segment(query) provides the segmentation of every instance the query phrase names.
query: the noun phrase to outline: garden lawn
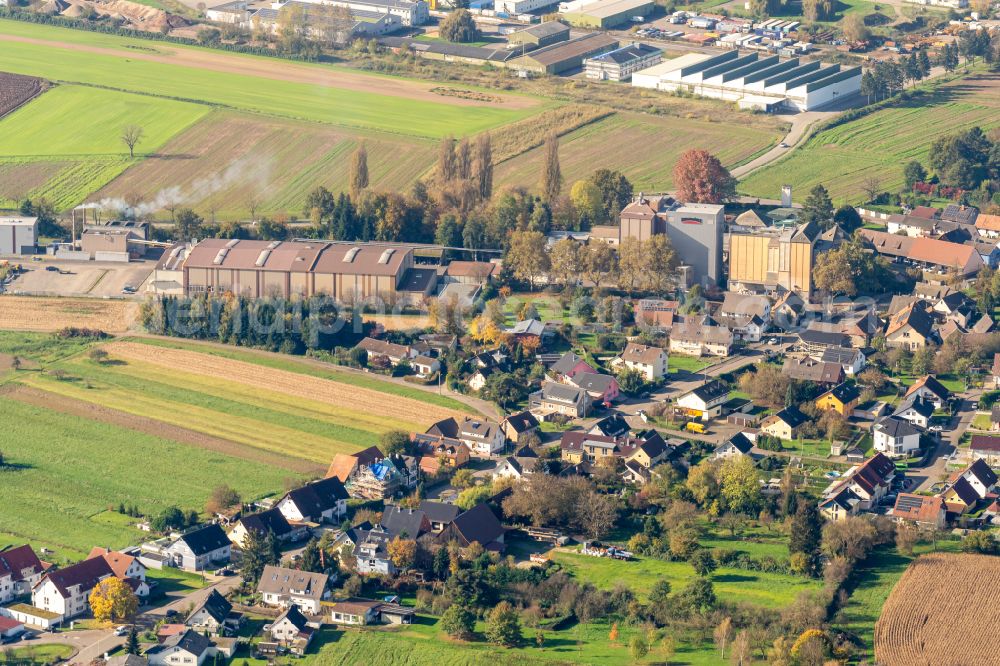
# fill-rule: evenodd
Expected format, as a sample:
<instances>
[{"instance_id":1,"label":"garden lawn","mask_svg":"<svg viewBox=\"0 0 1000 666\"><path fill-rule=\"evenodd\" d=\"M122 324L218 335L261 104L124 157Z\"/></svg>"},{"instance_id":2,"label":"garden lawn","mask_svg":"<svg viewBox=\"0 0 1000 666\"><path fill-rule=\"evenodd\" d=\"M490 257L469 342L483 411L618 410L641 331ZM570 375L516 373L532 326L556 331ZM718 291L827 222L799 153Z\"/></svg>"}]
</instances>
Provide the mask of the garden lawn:
<instances>
[{"instance_id":1,"label":"garden lawn","mask_svg":"<svg viewBox=\"0 0 1000 666\"><path fill-rule=\"evenodd\" d=\"M671 374L681 372L696 373L717 362L720 359L715 359L677 354L669 356L668 363L668 369Z\"/></svg>"},{"instance_id":2,"label":"garden lawn","mask_svg":"<svg viewBox=\"0 0 1000 666\"><path fill-rule=\"evenodd\" d=\"M696 577L692 566L685 562L671 562L641 557L628 563L608 558L594 557L564 550L555 550L550 555L551 559L561 564L581 582L589 582L602 589L611 589L619 583L632 587L638 597L643 598L653 582L659 579L666 579L675 591L680 590ZM733 604L743 602L771 608L781 608L793 601L800 592L821 589L821 583L800 577L727 568L719 568L710 576L717 595L721 601Z\"/></svg>"},{"instance_id":3,"label":"garden lawn","mask_svg":"<svg viewBox=\"0 0 1000 666\"><path fill-rule=\"evenodd\" d=\"M75 651L71 645L63 644L51 644L37 645L29 644L24 647L15 648L11 646L4 650L5 659L7 664L23 666L29 666L51 664L67 659Z\"/></svg>"},{"instance_id":4,"label":"garden lawn","mask_svg":"<svg viewBox=\"0 0 1000 666\"><path fill-rule=\"evenodd\" d=\"M90 84L178 99L198 101L212 105L265 113L290 118L312 120L348 127L361 127L417 136L434 137L472 134L529 116L544 108L544 104L522 109L505 108L501 105L465 106L451 103L401 97L354 89L312 84L142 59L128 56L151 51L158 56L169 56L174 53L196 54L207 50L146 40L93 35L69 29L0 19L0 32L58 43L6 42L0 52L0 70L42 77L58 81ZM272 58L233 54L233 62L280 63ZM80 43L112 50L106 53L72 47ZM295 67L320 68L334 74L340 68L296 63ZM379 76L371 75L373 90L378 87ZM69 128L79 130L84 126L73 123Z\"/></svg>"},{"instance_id":5,"label":"garden lawn","mask_svg":"<svg viewBox=\"0 0 1000 666\"><path fill-rule=\"evenodd\" d=\"M14 468L0 472L0 506L4 507L0 528L0 541L41 543L55 550L57 563L82 557L95 545L118 548L141 541L143 533L131 527L113 524L102 516L110 504L135 504L144 514L156 514L171 505L201 510L214 486L226 481L248 500L280 491L290 472L284 470L71 415L67 415L0 397L0 412L4 417L4 455Z\"/></svg>"}]
</instances>

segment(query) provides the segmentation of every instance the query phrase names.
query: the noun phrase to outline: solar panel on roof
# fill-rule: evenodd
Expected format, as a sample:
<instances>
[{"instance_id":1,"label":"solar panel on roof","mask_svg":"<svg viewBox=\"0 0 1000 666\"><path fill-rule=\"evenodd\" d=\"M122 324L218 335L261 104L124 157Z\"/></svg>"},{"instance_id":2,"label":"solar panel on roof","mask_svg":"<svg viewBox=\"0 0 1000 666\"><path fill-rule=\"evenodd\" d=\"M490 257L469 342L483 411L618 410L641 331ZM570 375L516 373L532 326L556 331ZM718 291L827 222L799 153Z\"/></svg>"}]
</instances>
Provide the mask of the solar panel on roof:
<instances>
[{"instance_id":1,"label":"solar panel on roof","mask_svg":"<svg viewBox=\"0 0 1000 666\"><path fill-rule=\"evenodd\" d=\"M897 501L898 508L908 511L919 509L923 502L922 498L916 497L900 497Z\"/></svg>"}]
</instances>

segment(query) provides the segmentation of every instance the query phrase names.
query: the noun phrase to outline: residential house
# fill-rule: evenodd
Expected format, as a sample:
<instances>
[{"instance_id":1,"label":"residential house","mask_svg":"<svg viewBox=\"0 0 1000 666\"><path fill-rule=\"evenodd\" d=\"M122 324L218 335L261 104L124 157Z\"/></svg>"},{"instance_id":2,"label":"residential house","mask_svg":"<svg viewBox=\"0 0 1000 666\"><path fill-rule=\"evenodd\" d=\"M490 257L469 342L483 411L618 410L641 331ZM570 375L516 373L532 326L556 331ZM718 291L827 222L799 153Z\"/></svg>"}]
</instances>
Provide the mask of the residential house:
<instances>
[{"instance_id":1,"label":"residential house","mask_svg":"<svg viewBox=\"0 0 1000 666\"><path fill-rule=\"evenodd\" d=\"M749 455L754 447L754 443L743 433L739 431L714 450L714 459L725 459L742 456Z\"/></svg>"},{"instance_id":2,"label":"residential house","mask_svg":"<svg viewBox=\"0 0 1000 666\"><path fill-rule=\"evenodd\" d=\"M358 625L367 625L376 623L378 619L378 612L382 602L364 599L349 599L342 601L337 601L330 605L330 613L331 622L335 624Z\"/></svg>"},{"instance_id":3,"label":"residential house","mask_svg":"<svg viewBox=\"0 0 1000 666\"><path fill-rule=\"evenodd\" d=\"M423 334L419 336L419 340L427 346L431 352L438 356L445 355L456 350L458 338L453 334L447 334L432 333L428 334Z\"/></svg>"},{"instance_id":4,"label":"residential house","mask_svg":"<svg viewBox=\"0 0 1000 666\"><path fill-rule=\"evenodd\" d=\"M991 467L995 467L1000 466L1000 436L988 435L972 435L969 450L969 458L974 461L977 460L982 460Z\"/></svg>"},{"instance_id":5,"label":"residential house","mask_svg":"<svg viewBox=\"0 0 1000 666\"><path fill-rule=\"evenodd\" d=\"M824 350L820 360L825 363L833 363L841 366L845 375L849 376L853 376L859 373L864 369L866 362L865 356L860 349L852 348L829 347Z\"/></svg>"},{"instance_id":6,"label":"residential house","mask_svg":"<svg viewBox=\"0 0 1000 666\"><path fill-rule=\"evenodd\" d=\"M377 446L372 446L352 454L339 454L334 457L327 471L326 478L337 477L345 485L364 467L378 462L386 457Z\"/></svg>"},{"instance_id":7,"label":"residential house","mask_svg":"<svg viewBox=\"0 0 1000 666\"><path fill-rule=\"evenodd\" d=\"M981 255L973 247L959 243L925 237L911 238L868 229L861 229L857 231L875 252L889 258L896 263L904 263L943 275L955 270L962 277L972 276L984 266Z\"/></svg>"},{"instance_id":8,"label":"residential house","mask_svg":"<svg viewBox=\"0 0 1000 666\"><path fill-rule=\"evenodd\" d=\"M639 299L634 302L634 317L637 325L648 327L654 330L663 331L669 331L673 326L679 305L678 301L658 299Z\"/></svg>"},{"instance_id":9,"label":"residential house","mask_svg":"<svg viewBox=\"0 0 1000 666\"><path fill-rule=\"evenodd\" d=\"M163 643L150 647L145 653L150 666L202 666L210 657L214 657L216 650L210 639L195 631L189 629L183 633L168 637Z\"/></svg>"},{"instance_id":10,"label":"residential house","mask_svg":"<svg viewBox=\"0 0 1000 666\"><path fill-rule=\"evenodd\" d=\"M492 478L509 478L515 480L519 480L533 473L539 459L509 456L502 459L492 473Z\"/></svg>"},{"instance_id":11,"label":"residential house","mask_svg":"<svg viewBox=\"0 0 1000 666\"><path fill-rule=\"evenodd\" d=\"M204 599L191 610L185 621L185 626L203 634L207 632L211 635L223 636L232 634L238 631L242 617L241 613L234 613L232 604L215 589L212 589Z\"/></svg>"},{"instance_id":12,"label":"residential house","mask_svg":"<svg viewBox=\"0 0 1000 666\"><path fill-rule=\"evenodd\" d=\"M812 382L818 384L830 386L842 383L845 378L844 367L837 363L819 361L809 356L799 358L787 357L782 368L782 373L787 377L794 380Z\"/></svg>"},{"instance_id":13,"label":"residential house","mask_svg":"<svg viewBox=\"0 0 1000 666\"><path fill-rule=\"evenodd\" d=\"M381 340L367 337L357 344L355 348L365 350L369 363L380 357L385 358L390 364L395 365L403 361L408 361L417 355L415 351L409 346L396 344Z\"/></svg>"},{"instance_id":14,"label":"residential house","mask_svg":"<svg viewBox=\"0 0 1000 666\"><path fill-rule=\"evenodd\" d=\"M662 348L634 343L628 343L624 351L611 362L612 367L618 369L623 367L637 371L648 381L657 381L665 377L668 371L668 355Z\"/></svg>"},{"instance_id":15,"label":"residential house","mask_svg":"<svg viewBox=\"0 0 1000 666\"><path fill-rule=\"evenodd\" d=\"M418 455L418 465L421 472L433 476L443 467L455 469L465 466L471 459L471 451L462 441L437 435L415 433L410 436Z\"/></svg>"},{"instance_id":16,"label":"residential house","mask_svg":"<svg viewBox=\"0 0 1000 666\"><path fill-rule=\"evenodd\" d=\"M485 387L489 378L494 372L494 370L490 368L477 368L468 378L466 383L471 390L476 391L482 391Z\"/></svg>"},{"instance_id":17,"label":"residential house","mask_svg":"<svg viewBox=\"0 0 1000 666\"><path fill-rule=\"evenodd\" d=\"M570 351L567 351L549 368L546 374L546 379L553 382L568 383L578 374L585 373L596 373L597 371L581 357Z\"/></svg>"},{"instance_id":18,"label":"residential house","mask_svg":"<svg viewBox=\"0 0 1000 666\"><path fill-rule=\"evenodd\" d=\"M703 421L707 421L717 417L721 414L722 405L729 399L729 389L726 384L717 380L712 380L678 397L676 401L676 407L683 411L686 416Z\"/></svg>"},{"instance_id":19,"label":"residential house","mask_svg":"<svg viewBox=\"0 0 1000 666\"><path fill-rule=\"evenodd\" d=\"M814 328L808 328L798 333L798 346L810 356L821 358L826 349L832 347L836 348L847 347L850 345L850 339L848 335L839 331L833 331L821 330Z\"/></svg>"},{"instance_id":20,"label":"residential house","mask_svg":"<svg viewBox=\"0 0 1000 666\"><path fill-rule=\"evenodd\" d=\"M861 348L868 346L873 337L881 333L883 329L883 322L868 308L863 312L853 312L837 314L829 321L811 321L806 330L829 334L842 334L847 339L840 339L841 344L828 346L843 346ZM837 340L832 336L829 340Z\"/></svg>"},{"instance_id":21,"label":"residential house","mask_svg":"<svg viewBox=\"0 0 1000 666\"><path fill-rule=\"evenodd\" d=\"M89 611L89 594L100 581L115 576L114 572L103 558L92 558L63 568L48 571L32 591L32 605L38 608L58 615L65 620L81 615Z\"/></svg>"},{"instance_id":22,"label":"residential house","mask_svg":"<svg viewBox=\"0 0 1000 666\"><path fill-rule=\"evenodd\" d=\"M592 402L609 405L620 397L620 389L617 380L614 376L596 373L585 373L577 373L570 381L571 384L586 391Z\"/></svg>"},{"instance_id":23,"label":"residential house","mask_svg":"<svg viewBox=\"0 0 1000 666\"><path fill-rule=\"evenodd\" d=\"M577 464L585 462L594 465L614 465L617 460L623 460L631 456L636 445L626 437L614 437L599 435L594 435L578 431L563 432L560 443L561 460L568 463Z\"/></svg>"},{"instance_id":24,"label":"residential house","mask_svg":"<svg viewBox=\"0 0 1000 666\"><path fill-rule=\"evenodd\" d=\"M349 496L367 499L385 499L416 487L419 480L419 467L416 459L405 456L395 455L386 457L377 447L373 446L353 454L339 454L335 456L327 472L327 478L335 477L340 480Z\"/></svg>"},{"instance_id":25,"label":"residential house","mask_svg":"<svg viewBox=\"0 0 1000 666\"><path fill-rule=\"evenodd\" d=\"M449 263L445 270L445 277L447 282L455 282L460 284L481 285L486 283L500 271L500 264L491 262L469 261L456 260Z\"/></svg>"},{"instance_id":26,"label":"residential house","mask_svg":"<svg viewBox=\"0 0 1000 666\"><path fill-rule=\"evenodd\" d=\"M976 498L970 503L965 504L967 508L975 505L979 500L986 499L996 488L998 481L997 475L983 459L977 459L952 478L952 489L957 485L961 485L961 489L952 497L947 490L943 495L947 504L957 503L958 498L968 497L965 486L970 487Z\"/></svg>"},{"instance_id":27,"label":"residential house","mask_svg":"<svg viewBox=\"0 0 1000 666\"><path fill-rule=\"evenodd\" d=\"M394 575L399 571L388 554L388 544L392 538L388 531L380 526L376 526L369 529L357 527L350 531L351 537L355 544L353 552L356 562L357 572L365 574Z\"/></svg>"},{"instance_id":28,"label":"residential house","mask_svg":"<svg viewBox=\"0 0 1000 666\"><path fill-rule=\"evenodd\" d=\"M796 325L801 315L805 308L805 303L801 296L792 291L787 291L779 296L772 307L772 322L783 329L788 329Z\"/></svg>"},{"instance_id":29,"label":"residential house","mask_svg":"<svg viewBox=\"0 0 1000 666\"><path fill-rule=\"evenodd\" d=\"M993 388L1000 388L1000 353L995 353L991 370L990 380Z\"/></svg>"},{"instance_id":30,"label":"residential house","mask_svg":"<svg viewBox=\"0 0 1000 666\"><path fill-rule=\"evenodd\" d=\"M874 449L892 458L909 457L920 449L920 441L921 431L909 421L895 416L889 416L881 419L874 424L872 429Z\"/></svg>"},{"instance_id":31,"label":"residential house","mask_svg":"<svg viewBox=\"0 0 1000 666\"><path fill-rule=\"evenodd\" d=\"M426 533L431 531L431 523L425 512L419 509L405 508L389 505L383 512L380 525L395 537L413 540Z\"/></svg>"},{"instance_id":32,"label":"residential house","mask_svg":"<svg viewBox=\"0 0 1000 666\"><path fill-rule=\"evenodd\" d=\"M241 548L250 532L256 532L261 535L273 535L279 543L295 542L306 538L308 531L304 525L291 525L277 506L267 510L253 514L244 515L237 519L234 527L229 533L230 540Z\"/></svg>"},{"instance_id":33,"label":"residential house","mask_svg":"<svg viewBox=\"0 0 1000 666\"><path fill-rule=\"evenodd\" d=\"M918 427L925 429L929 427L931 418L934 412L934 404L928 400L925 400L916 394L913 394L904 399L893 413L893 416L903 419Z\"/></svg>"},{"instance_id":34,"label":"residential house","mask_svg":"<svg viewBox=\"0 0 1000 666\"><path fill-rule=\"evenodd\" d=\"M508 415L501 423L501 430L504 436L515 445L522 444L531 440L531 436L536 434L539 424L537 418L529 411L523 411L516 414Z\"/></svg>"},{"instance_id":35,"label":"residential house","mask_svg":"<svg viewBox=\"0 0 1000 666\"><path fill-rule=\"evenodd\" d=\"M846 418L852 416L854 409L858 404L861 392L857 386L852 384L842 383L830 389L817 398L815 402L817 408L823 410L834 410Z\"/></svg>"},{"instance_id":36,"label":"residential house","mask_svg":"<svg viewBox=\"0 0 1000 666\"><path fill-rule=\"evenodd\" d=\"M268 631L271 641L286 647L294 654L303 656L316 631L308 625L308 620L293 603L271 623Z\"/></svg>"},{"instance_id":37,"label":"residential house","mask_svg":"<svg viewBox=\"0 0 1000 666\"><path fill-rule=\"evenodd\" d=\"M721 325L731 330L735 339L747 342L759 342L765 332L769 329L771 308L770 303L766 297L759 295L745 295L732 292L727 292L724 300L715 316L716 321Z\"/></svg>"},{"instance_id":38,"label":"residential house","mask_svg":"<svg viewBox=\"0 0 1000 666\"><path fill-rule=\"evenodd\" d=\"M224 565L230 561L232 543L219 524L211 524L183 534L167 547L164 552L170 564L179 568L189 571L201 571L216 565Z\"/></svg>"},{"instance_id":39,"label":"residential house","mask_svg":"<svg viewBox=\"0 0 1000 666\"><path fill-rule=\"evenodd\" d=\"M661 463L670 462L676 459L678 455L674 447L667 443L659 432L654 430L649 430L638 434L634 440L636 445L632 453L628 457L626 463L636 463L647 470Z\"/></svg>"},{"instance_id":40,"label":"residential house","mask_svg":"<svg viewBox=\"0 0 1000 666\"><path fill-rule=\"evenodd\" d=\"M732 331L722 326L707 325L695 320L673 325L670 334L669 352L699 357L706 356L726 357L730 355L733 345L734 337Z\"/></svg>"},{"instance_id":41,"label":"residential house","mask_svg":"<svg viewBox=\"0 0 1000 666\"><path fill-rule=\"evenodd\" d=\"M5 549L0 551L0 604L6 603L15 597L30 594L33 587L40 581L45 568L29 544Z\"/></svg>"},{"instance_id":42,"label":"residential house","mask_svg":"<svg viewBox=\"0 0 1000 666\"><path fill-rule=\"evenodd\" d=\"M535 318L516 322L513 326L504 329L504 334L519 342L531 344L536 346L540 345L545 334L545 327L543 323Z\"/></svg>"},{"instance_id":43,"label":"residential house","mask_svg":"<svg viewBox=\"0 0 1000 666\"><path fill-rule=\"evenodd\" d=\"M933 319L924 306L922 301L918 301L891 317L887 327L885 337L887 346L891 348L901 348L911 350L920 349L934 342L934 336Z\"/></svg>"},{"instance_id":44,"label":"residential house","mask_svg":"<svg viewBox=\"0 0 1000 666\"><path fill-rule=\"evenodd\" d=\"M784 440L792 440L797 439L802 426L807 423L808 418L800 411L793 406L784 409L763 419L760 425L760 433Z\"/></svg>"},{"instance_id":45,"label":"residential house","mask_svg":"<svg viewBox=\"0 0 1000 666\"><path fill-rule=\"evenodd\" d=\"M415 373L418 377L430 377L441 370L441 364L438 359L424 354L422 354L413 358L410 363Z\"/></svg>"},{"instance_id":46,"label":"residential house","mask_svg":"<svg viewBox=\"0 0 1000 666\"><path fill-rule=\"evenodd\" d=\"M294 606L307 613L315 615L320 613L321 603L328 595L327 588L329 577L324 573L317 573L271 565L265 565L256 589L261 596L261 602L268 606L283 608Z\"/></svg>"},{"instance_id":47,"label":"residential house","mask_svg":"<svg viewBox=\"0 0 1000 666\"><path fill-rule=\"evenodd\" d=\"M945 387L932 375L927 375L917 380L913 385L911 385L905 393L906 398L915 395L933 404L935 409L943 409L948 403L951 397L950 391Z\"/></svg>"},{"instance_id":48,"label":"residential house","mask_svg":"<svg viewBox=\"0 0 1000 666\"><path fill-rule=\"evenodd\" d=\"M429 521L432 533L440 533L446 529L457 516L460 512L460 508L452 504L428 500L422 500L419 506Z\"/></svg>"},{"instance_id":49,"label":"residential house","mask_svg":"<svg viewBox=\"0 0 1000 666\"><path fill-rule=\"evenodd\" d=\"M984 314L975 322L969 331L970 333L984 335L995 331L996 324L992 318L988 315Z\"/></svg>"},{"instance_id":50,"label":"residential house","mask_svg":"<svg viewBox=\"0 0 1000 666\"><path fill-rule=\"evenodd\" d=\"M962 292L958 291L953 291L937 301L932 307L932 311L942 317L949 321L953 321L963 327L969 326L975 313L976 308L975 303ZM995 245L993 250L997 250Z\"/></svg>"},{"instance_id":51,"label":"residential house","mask_svg":"<svg viewBox=\"0 0 1000 666\"><path fill-rule=\"evenodd\" d=\"M529 398L529 404L531 408L541 414L549 414L556 413L575 418L580 418L586 414L591 404L591 400L587 391L579 388L552 382L544 382L540 390L532 394Z\"/></svg>"},{"instance_id":52,"label":"residential house","mask_svg":"<svg viewBox=\"0 0 1000 666\"><path fill-rule=\"evenodd\" d=\"M130 585L137 596L141 599L149 597L149 587L146 581L146 567L137 557L121 552L95 546L88 555L88 559L99 557L104 559L113 571L116 577Z\"/></svg>"},{"instance_id":53,"label":"residential house","mask_svg":"<svg viewBox=\"0 0 1000 666\"><path fill-rule=\"evenodd\" d=\"M945 528L947 511L945 504L941 497L937 496L931 497L907 493L899 493L896 500L892 513L893 518L898 522L912 523L918 527L925 529L939 530Z\"/></svg>"},{"instance_id":54,"label":"residential house","mask_svg":"<svg viewBox=\"0 0 1000 666\"><path fill-rule=\"evenodd\" d=\"M472 418L467 416L458 421L453 416L433 424L425 434L459 440L467 446L472 455L485 458L489 457L502 449L506 440L500 425L495 422L479 418Z\"/></svg>"},{"instance_id":55,"label":"residential house","mask_svg":"<svg viewBox=\"0 0 1000 666\"><path fill-rule=\"evenodd\" d=\"M622 437L626 435L631 431L631 427L625 417L619 413L614 413L595 422L588 432L590 434L601 435L611 437Z\"/></svg>"},{"instance_id":56,"label":"residential house","mask_svg":"<svg viewBox=\"0 0 1000 666\"><path fill-rule=\"evenodd\" d=\"M289 492L275 505L288 521L299 523L307 522L312 523L336 522L346 516L349 494L340 478L334 476L312 482Z\"/></svg>"},{"instance_id":57,"label":"residential house","mask_svg":"<svg viewBox=\"0 0 1000 666\"><path fill-rule=\"evenodd\" d=\"M944 502L949 512L961 515L973 509L981 499L971 483L965 477L959 477L948 487L940 495Z\"/></svg>"},{"instance_id":58,"label":"residential house","mask_svg":"<svg viewBox=\"0 0 1000 666\"><path fill-rule=\"evenodd\" d=\"M831 520L842 520L848 516L874 508L888 492L895 474L895 463L882 453L876 453L873 457L856 467L852 468L825 490L818 507L822 515Z\"/></svg>"},{"instance_id":59,"label":"residential house","mask_svg":"<svg viewBox=\"0 0 1000 666\"><path fill-rule=\"evenodd\" d=\"M940 214L940 219L966 225L975 226L979 215L979 209L974 206L969 206L962 204L951 203L946 205Z\"/></svg>"},{"instance_id":60,"label":"residential house","mask_svg":"<svg viewBox=\"0 0 1000 666\"><path fill-rule=\"evenodd\" d=\"M504 550L504 530L496 516L487 504L479 504L458 515L440 535L440 540L444 543L454 540L463 548L474 542L479 542L486 550L499 551Z\"/></svg>"}]
</instances>

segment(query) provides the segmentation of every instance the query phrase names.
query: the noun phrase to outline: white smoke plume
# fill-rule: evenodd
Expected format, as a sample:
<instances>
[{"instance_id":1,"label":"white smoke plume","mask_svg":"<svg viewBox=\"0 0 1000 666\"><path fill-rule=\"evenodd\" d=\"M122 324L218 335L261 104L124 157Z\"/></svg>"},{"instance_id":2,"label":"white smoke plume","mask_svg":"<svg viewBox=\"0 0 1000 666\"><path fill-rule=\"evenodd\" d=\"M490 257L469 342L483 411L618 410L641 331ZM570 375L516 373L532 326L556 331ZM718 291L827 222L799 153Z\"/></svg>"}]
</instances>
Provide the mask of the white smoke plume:
<instances>
[{"instance_id":1,"label":"white smoke plume","mask_svg":"<svg viewBox=\"0 0 1000 666\"><path fill-rule=\"evenodd\" d=\"M96 209L139 218L173 207L199 202L220 191L236 184L247 184L253 188L264 190L269 182L272 168L270 160L242 158L229 164L224 170L196 180L187 187L173 186L161 190L151 199L132 206L121 197L108 197L96 202L82 203L77 209L87 210Z\"/></svg>"}]
</instances>

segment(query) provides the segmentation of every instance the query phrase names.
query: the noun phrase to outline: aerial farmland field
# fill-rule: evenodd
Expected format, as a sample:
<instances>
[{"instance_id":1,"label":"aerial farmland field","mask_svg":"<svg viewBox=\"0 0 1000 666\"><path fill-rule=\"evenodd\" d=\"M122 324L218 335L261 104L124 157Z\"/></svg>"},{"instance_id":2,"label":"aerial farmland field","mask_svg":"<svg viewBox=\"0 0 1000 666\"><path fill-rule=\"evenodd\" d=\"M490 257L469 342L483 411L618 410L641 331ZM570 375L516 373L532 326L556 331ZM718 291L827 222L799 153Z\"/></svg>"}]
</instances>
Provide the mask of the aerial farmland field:
<instances>
[{"instance_id":1,"label":"aerial farmland field","mask_svg":"<svg viewBox=\"0 0 1000 666\"><path fill-rule=\"evenodd\" d=\"M2 471L0 502L4 507L0 542L26 540L56 549L61 557L86 553L94 543L122 546L140 537L123 516L108 510L108 498L138 506L143 513L153 514L172 504L200 511L217 481L224 478L248 499L282 492L285 480L321 476L335 453L352 452L377 443L381 434L392 429L423 430L436 419L472 411L463 404L419 389L351 375L321 364L210 346L135 339L105 343L58 339L46 334L0 332L0 357L21 357L23 367L15 372L7 363L0 372L0 412L9 428L1 450L13 468ZM106 362L92 361L88 352L98 345L110 354ZM146 473L152 468L172 470L169 475ZM49 500L23 501L44 492Z\"/></svg>"},{"instance_id":2,"label":"aerial farmland field","mask_svg":"<svg viewBox=\"0 0 1000 666\"><path fill-rule=\"evenodd\" d=\"M939 137L978 126L986 130L1000 126L1000 73L977 73L939 86L911 103L877 111L867 116L815 134L787 157L751 174L740 183L739 191L752 196L778 198L782 184L791 184L802 198L811 187L821 183L828 189L835 202L856 200L864 191L863 184L867 178L878 177L884 190L895 191L902 183L902 169L911 159L926 163L931 144Z\"/></svg>"}]
</instances>

